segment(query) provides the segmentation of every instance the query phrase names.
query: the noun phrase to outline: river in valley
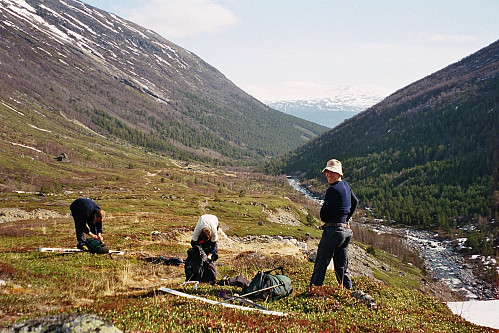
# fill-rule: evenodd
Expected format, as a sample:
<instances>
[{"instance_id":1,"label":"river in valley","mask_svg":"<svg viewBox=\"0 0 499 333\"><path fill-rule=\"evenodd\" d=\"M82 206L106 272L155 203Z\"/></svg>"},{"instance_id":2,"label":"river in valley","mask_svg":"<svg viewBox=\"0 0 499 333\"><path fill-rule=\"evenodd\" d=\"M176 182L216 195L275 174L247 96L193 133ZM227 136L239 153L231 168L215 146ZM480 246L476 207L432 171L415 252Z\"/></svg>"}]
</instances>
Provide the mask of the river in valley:
<instances>
[{"instance_id":1,"label":"river in valley","mask_svg":"<svg viewBox=\"0 0 499 333\"><path fill-rule=\"evenodd\" d=\"M362 224L366 227L371 228L378 233L389 233L401 236L409 246L418 252L420 256L424 261L425 267L431 276L437 280L443 282L453 291L459 293L465 300L489 300L494 299L494 290L492 286L480 279L473 273L472 268L459 253L455 251L451 241L439 238L437 234L428 231L405 228L395 228L378 224ZM302 193L308 198L322 203L321 199L311 194L306 188L302 187L297 179L293 178L288 178L290 185L296 190Z\"/></svg>"}]
</instances>

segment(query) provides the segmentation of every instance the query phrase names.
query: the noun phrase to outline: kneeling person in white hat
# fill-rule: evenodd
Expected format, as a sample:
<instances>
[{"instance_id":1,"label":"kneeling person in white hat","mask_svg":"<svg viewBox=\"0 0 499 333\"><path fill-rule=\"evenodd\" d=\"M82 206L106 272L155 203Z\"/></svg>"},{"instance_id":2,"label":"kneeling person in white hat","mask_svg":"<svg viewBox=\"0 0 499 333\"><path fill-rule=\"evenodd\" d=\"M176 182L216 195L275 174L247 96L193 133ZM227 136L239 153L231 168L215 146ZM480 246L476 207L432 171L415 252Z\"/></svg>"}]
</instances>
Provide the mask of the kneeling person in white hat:
<instances>
[{"instance_id":1,"label":"kneeling person in white hat","mask_svg":"<svg viewBox=\"0 0 499 333\"><path fill-rule=\"evenodd\" d=\"M218 244L217 246L219 223L218 219L215 215L205 214L200 217L195 227L191 241L192 249L188 249L188 257L186 261L186 280L197 280L201 282L209 282L213 284L216 282L217 272L214 262L218 259Z\"/></svg>"}]
</instances>

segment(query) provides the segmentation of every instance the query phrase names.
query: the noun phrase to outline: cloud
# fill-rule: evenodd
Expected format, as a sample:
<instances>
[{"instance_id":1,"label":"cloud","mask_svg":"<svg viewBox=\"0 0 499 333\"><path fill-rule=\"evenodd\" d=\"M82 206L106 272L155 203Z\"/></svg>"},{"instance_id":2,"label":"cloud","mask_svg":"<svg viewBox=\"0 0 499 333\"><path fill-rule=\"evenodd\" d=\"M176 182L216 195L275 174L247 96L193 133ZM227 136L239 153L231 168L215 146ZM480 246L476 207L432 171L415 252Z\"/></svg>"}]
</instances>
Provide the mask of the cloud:
<instances>
[{"instance_id":1,"label":"cloud","mask_svg":"<svg viewBox=\"0 0 499 333\"><path fill-rule=\"evenodd\" d=\"M235 14L229 9L218 3L214 0L148 0L143 2L144 6L136 7L125 15L127 19L156 32L168 39L179 39L193 37L206 33L215 33L236 24L238 20Z\"/></svg>"}]
</instances>

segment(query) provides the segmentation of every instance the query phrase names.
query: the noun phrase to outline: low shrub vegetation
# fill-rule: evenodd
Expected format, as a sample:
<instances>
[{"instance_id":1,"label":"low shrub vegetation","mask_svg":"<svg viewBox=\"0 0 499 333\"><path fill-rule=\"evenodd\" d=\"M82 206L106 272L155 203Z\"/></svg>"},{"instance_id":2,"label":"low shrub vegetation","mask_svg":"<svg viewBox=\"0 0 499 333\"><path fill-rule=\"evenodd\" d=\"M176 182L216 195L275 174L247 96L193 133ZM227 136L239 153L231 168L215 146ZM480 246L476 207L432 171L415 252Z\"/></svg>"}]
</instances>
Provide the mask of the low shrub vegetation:
<instances>
[{"instance_id":1,"label":"low shrub vegetation","mask_svg":"<svg viewBox=\"0 0 499 333\"><path fill-rule=\"evenodd\" d=\"M292 281L294 292L289 296L271 303L258 302L271 310L287 313L284 317L268 315L254 311L241 311L159 292L161 286L220 301L219 291L242 294L241 288L204 284L195 289L193 285L181 285L185 278L183 266L169 266L144 260L149 256L176 257L185 258L192 232L199 215L206 213L218 215L223 231L230 237L251 235L292 236L301 241L320 237L321 231L313 217L318 215L318 205L306 201L291 190L283 177L277 178L253 173L182 163L130 148L125 156L120 148L109 143L91 154L68 138L64 147L72 152L71 163L57 164L46 155L46 163L30 163L17 155L19 171L12 168L10 155L0 151L0 169L1 173L0 210L19 209L30 213L40 208L54 212L54 216L23 217L19 216L9 219L7 214L0 215L0 305L0 327L28 319L56 313L92 313L103 317L125 332L431 332L487 332L491 330L473 325L452 314L442 302L425 292L419 284L421 272L417 267L405 264L416 259L401 259L388 253L394 250L407 258L410 253L390 240L372 240L373 236L354 229L355 240L375 249L376 260L381 260L396 268L393 272L374 272L378 280L360 275L353 278L353 288L372 295L377 305L373 309L337 285L333 272L328 271L324 287L308 288L313 265L302 256L278 253L269 242L266 253L251 248L238 252L221 247L218 274L219 279L241 275L250 280L257 271L283 266ZM108 213L104 222L104 240L111 249L125 251L125 255L94 255L86 253L63 254L37 252L38 247L59 247L72 248L76 245L73 220L69 213L69 204L78 197L88 197L96 201ZM294 217L296 224L282 224L271 220L268 215L282 211ZM97 146L93 139L88 139L88 144ZM16 192L22 189L34 191Z\"/></svg>"}]
</instances>

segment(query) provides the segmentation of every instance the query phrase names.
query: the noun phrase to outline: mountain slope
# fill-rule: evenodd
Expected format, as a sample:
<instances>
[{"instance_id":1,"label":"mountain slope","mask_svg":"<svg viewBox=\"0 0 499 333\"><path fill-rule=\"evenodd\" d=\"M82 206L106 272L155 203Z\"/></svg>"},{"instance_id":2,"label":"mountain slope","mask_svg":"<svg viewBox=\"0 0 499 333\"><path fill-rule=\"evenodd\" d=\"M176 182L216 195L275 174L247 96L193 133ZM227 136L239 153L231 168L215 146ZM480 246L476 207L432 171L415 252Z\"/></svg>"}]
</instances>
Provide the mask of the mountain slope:
<instances>
[{"instance_id":1,"label":"mountain slope","mask_svg":"<svg viewBox=\"0 0 499 333\"><path fill-rule=\"evenodd\" d=\"M99 134L118 139L179 158L217 161L225 163L235 160L253 162L296 147L325 130L325 128L290 116L269 108L242 91L214 68L195 55L152 32L116 16L73 0L1 0L0 5L0 97L7 105L33 109L63 126L70 120L78 121Z\"/></svg>"},{"instance_id":2,"label":"mountain slope","mask_svg":"<svg viewBox=\"0 0 499 333\"><path fill-rule=\"evenodd\" d=\"M276 159L267 166L267 171L275 173L304 173L305 178L325 181L320 172L326 161L334 157L343 160L346 180L350 182L364 205L373 207L376 215L400 223L429 226L452 227L458 222L490 220L497 217L499 196L497 191L499 154L498 142L499 110L499 41L464 59L396 92L381 102L345 122L280 159Z\"/></svg>"}]
</instances>

